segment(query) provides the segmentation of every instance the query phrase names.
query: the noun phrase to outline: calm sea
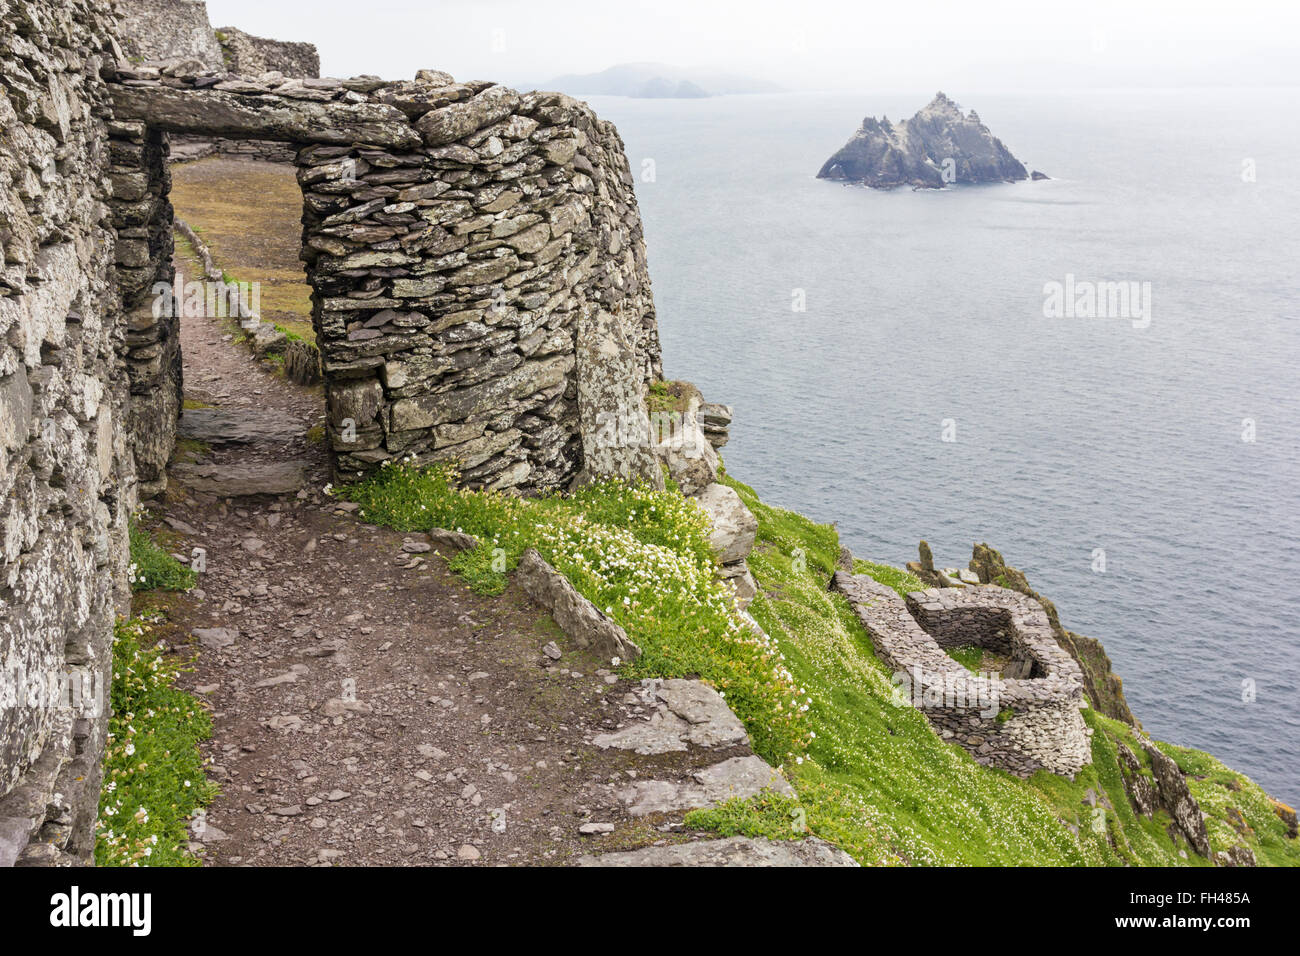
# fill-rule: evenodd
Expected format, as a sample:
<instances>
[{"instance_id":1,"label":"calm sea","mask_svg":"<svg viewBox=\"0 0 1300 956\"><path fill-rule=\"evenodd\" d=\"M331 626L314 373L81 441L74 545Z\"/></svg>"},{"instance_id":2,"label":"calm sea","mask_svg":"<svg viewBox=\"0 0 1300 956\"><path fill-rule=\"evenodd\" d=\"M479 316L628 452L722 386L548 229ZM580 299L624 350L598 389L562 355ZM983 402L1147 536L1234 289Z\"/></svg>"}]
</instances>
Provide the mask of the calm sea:
<instances>
[{"instance_id":1,"label":"calm sea","mask_svg":"<svg viewBox=\"0 0 1300 956\"><path fill-rule=\"evenodd\" d=\"M988 541L1058 605L1066 627L1104 641L1138 719L1157 738L1206 749L1292 804L1300 798L1300 382L1300 178L1300 90L1090 92L1010 96L949 90L1030 166L1055 177L1049 182L884 193L818 181L814 173L867 115L909 116L934 94L796 94L675 101L593 97L592 104L624 134L643 212L667 374L699 383L708 399L736 406L727 468L767 500L837 524L854 554L901 565L926 537L941 565L965 566L973 542ZM1044 285L1080 281L1150 283L1151 319L1044 318Z\"/></svg>"}]
</instances>

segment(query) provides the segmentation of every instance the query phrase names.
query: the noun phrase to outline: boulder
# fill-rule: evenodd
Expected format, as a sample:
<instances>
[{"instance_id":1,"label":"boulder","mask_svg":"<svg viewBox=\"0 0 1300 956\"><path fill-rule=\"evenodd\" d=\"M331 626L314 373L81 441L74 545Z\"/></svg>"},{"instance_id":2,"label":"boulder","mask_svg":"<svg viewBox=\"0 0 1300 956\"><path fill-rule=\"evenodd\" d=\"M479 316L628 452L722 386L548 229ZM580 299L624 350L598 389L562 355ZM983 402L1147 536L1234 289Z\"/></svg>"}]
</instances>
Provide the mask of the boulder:
<instances>
[{"instance_id":1,"label":"boulder","mask_svg":"<svg viewBox=\"0 0 1300 956\"><path fill-rule=\"evenodd\" d=\"M505 86L495 85L488 88L467 100L451 104L424 114L415 124L426 145L433 147L451 143L506 117L519 105L519 95Z\"/></svg>"},{"instance_id":2,"label":"boulder","mask_svg":"<svg viewBox=\"0 0 1300 956\"><path fill-rule=\"evenodd\" d=\"M725 485L714 483L706 487L696 496L696 500L709 516L712 527L709 542L720 564L727 565L744 560L752 549L756 536L758 525L757 520L744 504L735 490Z\"/></svg>"}]
</instances>

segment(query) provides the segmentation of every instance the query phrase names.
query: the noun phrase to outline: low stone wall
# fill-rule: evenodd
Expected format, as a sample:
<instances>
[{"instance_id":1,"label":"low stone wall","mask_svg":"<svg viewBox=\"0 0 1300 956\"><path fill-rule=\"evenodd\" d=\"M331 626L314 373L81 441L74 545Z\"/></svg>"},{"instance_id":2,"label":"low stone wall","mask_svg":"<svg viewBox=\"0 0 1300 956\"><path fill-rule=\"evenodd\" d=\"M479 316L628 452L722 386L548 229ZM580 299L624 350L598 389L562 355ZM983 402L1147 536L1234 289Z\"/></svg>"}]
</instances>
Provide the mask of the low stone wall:
<instances>
[{"instance_id":1,"label":"low stone wall","mask_svg":"<svg viewBox=\"0 0 1300 956\"><path fill-rule=\"evenodd\" d=\"M489 83L458 83L445 74L423 70L413 82L232 77L215 73L168 73L145 66L120 71L113 89L116 114L151 131L292 142L304 197L304 251L327 393L329 434L340 479L355 478L393 458L457 462L469 485L537 490L565 487L590 463L597 471L662 480L653 455L632 443L610 450L595 438L603 416L645 418L644 387L662 374L657 329L632 178L618 133L582 103L558 93L520 93ZM170 209L157 213L170 226Z\"/></svg>"},{"instance_id":2,"label":"low stone wall","mask_svg":"<svg viewBox=\"0 0 1300 956\"><path fill-rule=\"evenodd\" d=\"M114 611L127 606L127 519L136 499L131 457L124 438L127 413L127 373L119 358L124 342L114 285L114 224L107 214L109 194L121 177L109 168L108 95L99 71L109 62L111 21L104 5L81 0L31 0L0 6L0 229L0 555L0 865L87 862L93 851L106 721Z\"/></svg>"},{"instance_id":3,"label":"low stone wall","mask_svg":"<svg viewBox=\"0 0 1300 956\"><path fill-rule=\"evenodd\" d=\"M220 155L266 162L290 164L295 162L297 151L293 146L281 142L261 140L240 140L178 134L171 137L169 160L173 163L191 161L214 155Z\"/></svg>"},{"instance_id":4,"label":"low stone wall","mask_svg":"<svg viewBox=\"0 0 1300 956\"><path fill-rule=\"evenodd\" d=\"M319 55L315 46L304 42L282 41L254 36L233 27L221 27L214 31L224 56L224 68L232 73L255 76L271 71L281 72L285 77L320 77Z\"/></svg>"},{"instance_id":5,"label":"low stone wall","mask_svg":"<svg viewBox=\"0 0 1300 956\"><path fill-rule=\"evenodd\" d=\"M1090 731L1079 712L1083 702L1081 675L1073 659L1055 643L1042 607L1020 594L991 586L962 589L934 589L912 593L905 599L868 576L839 571L832 580L832 588L845 596L868 632L878 655L893 672L906 702L920 708L942 737L963 746L981 764L998 767L1024 777L1042 768L1070 777L1091 761ZM943 651L942 646L973 644L1010 654L1032 677L1015 678L973 674Z\"/></svg>"}]
</instances>

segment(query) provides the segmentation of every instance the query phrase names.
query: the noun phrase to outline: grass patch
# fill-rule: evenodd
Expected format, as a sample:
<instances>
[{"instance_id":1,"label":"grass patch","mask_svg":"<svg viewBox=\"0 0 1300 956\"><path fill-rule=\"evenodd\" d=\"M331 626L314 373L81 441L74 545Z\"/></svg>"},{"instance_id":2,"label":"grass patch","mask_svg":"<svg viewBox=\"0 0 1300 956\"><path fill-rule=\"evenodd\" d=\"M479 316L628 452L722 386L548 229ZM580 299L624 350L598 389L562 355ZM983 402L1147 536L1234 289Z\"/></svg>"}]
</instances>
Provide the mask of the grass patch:
<instances>
[{"instance_id":1,"label":"grass patch","mask_svg":"<svg viewBox=\"0 0 1300 956\"><path fill-rule=\"evenodd\" d=\"M925 590L928 586L918 578L905 570L890 566L860 559L854 559L854 573L867 575L878 582L896 591L899 595L904 597L911 592Z\"/></svg>"},{"instance_id":2,"label":"grass patch","mask_svg":"<svg viewBox=\"0 0 1300 956\"><path fill-rule=\"evenodd\" d=\"M483 546L455 556L449 564L475 591L499 594L525 548L534 547L643 648L643 658L621 669L624 677L699 677L721 690L750 733L756 753L784 769L798 800L768 795L689 813L689 825L721 833L791 838L793 819L865 864L988 865L1206 865L1192 853L1184 857L1166 831L1168 816L1139 817L1128 800L1118 762L1120 741L1140 752L1130 727L1086 710L1083 718L1092 730L1093 763L1070 780L1041 771L1028 780L977 764L966 751L939 738L920 711L897 698L892 680L845 599L826 588L841 551L835 528L765 504L747 486L723 476L759 520L757 541L748 561L760 590L749 610L769 636L765 639L746 627L730 607L706 541L707 520L692 499L616 481L592 485L568 497L528 498L459 489L452 470L399 464L338 493L360 504L361 520L410 532L439 527L474 533ZM1300 854L1262 790L1198 751L1168 750L1193 775L1193 793L1204 796L1216 850L1233 839L1250 841L1260 862L1300 864ZM900 592L923 589L922 583L901 569L859 561L856 568ZM1257 837L1239 836L1240 816Z\"/></svg>"},{"instance_id":3,"label":"grass patch","mask_svg":"<svg viewBox=\"0 0 1300 956\"><path fill-rule=\"evenodd\" d=\"M149 533L133 520L128 529L131 562L129 569L129 577L133 591L163 590L184 591L194 587L197 582L197 574L179 562L153 540Z\"/></svg>"},{"instance_id":4,"label":"grass patch","mask_svg":"<svg viewBox=\"0 0 1300 956\"><path fill-rule=\"evenodd\" d=\"M791 840L802 839L809 834L805 812L797 798L766 791L749 799L734 798L711 807L689 811L683 820L687 827L715 832L724 837L743 836L754 838L763 837L774 840L783 839Z\"/></svg>"},{"instance_id":5,"label":"grass patch","mask_svg":"<svg viewBox=\"0 0 1300 956\"><path fill-rule=\"evenodd\" d=\"M211 735L211 716L198 700L175 686L175 679L185 668L182 662L169 658L148 642L148 625L139 619L119 622L115 628L113 651L112 715L109 724L96 838L95 860L99 866L195 866L200 862L188 852L188 820L218 792L205 776L198 744Z\"/></svg>"},{"instance_id":6,"label":"grass patch","mask_svg":"<svg viewBox=\"0 0 1300 956\"><path fill-rule=\"evenodd\" d=\"M647 408L650 413L663 412L671 412L684 413L688 408L692 399L701 399L700 393L692 383L677 381L658 381L649 385L647 393Z\"/></svg>"},{"instance_id":7,"label":"grass patch","mask_svg":"<svg viewBox=\"0 0 1300 956\"><path fill-rule=\"evenodd\" d=\"M981 670L984 658L984 649L976 645L969 644L946 649L946 653L969 671L977 673Z\"/></svg>"},{"instance_id":8,"label":"grass patch","mask_svg":"<svg viewBox=\"0 0 1300 956\"><path fill-rule=\"evenodd\" d=\"M749 727L756 751L776 765L802 753L808 742L802 712L804 701L776 651L734 611L727 586L715 578L716 564L707 540L708 518L693 499L615 480L591 485L567 497L553 496L525 499L503 493L458 489L452 469L399 464L339 493L360 505L361 520L405 531L425 531L438 526L477 535L483 546L454 556L449 565L478 593L493 594L502 592L523 551L532 546L569 579L579 591L625 629L643 651L642 658L624 668L625 677L699 677L719 690Z\"/></svg>"}]
</instances>

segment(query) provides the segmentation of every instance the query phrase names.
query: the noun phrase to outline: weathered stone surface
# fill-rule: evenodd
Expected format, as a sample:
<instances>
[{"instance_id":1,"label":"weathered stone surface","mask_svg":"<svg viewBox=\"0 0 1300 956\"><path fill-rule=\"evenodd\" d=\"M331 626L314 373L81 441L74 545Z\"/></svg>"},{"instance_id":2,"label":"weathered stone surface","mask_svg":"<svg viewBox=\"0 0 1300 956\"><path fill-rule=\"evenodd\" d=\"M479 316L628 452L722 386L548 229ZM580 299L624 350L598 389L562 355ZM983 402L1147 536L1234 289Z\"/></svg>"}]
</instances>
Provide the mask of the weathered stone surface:
<instances>
[{"instance_id":1,"label":"weathered stone surface","mask_svg":"<svg viewBox=\"0 0 1300 956\"><path fill-rule=\"evenodd\" d=\"M1150 759L1161 806L1168 812L1190 844L1199 855L1211 857L1211 850L1205 821L1198 804L1188 788L1185 777L1175 761L1161 751L1153 744L1144 739L1140 743Z\"/></svg>"},{"instance_id":2,"label":"weathered stone surface","mask_svg":"<svg viewBox=\"0 0 1300 956\"><path fill-rule=\"evenodd\" d=\"M1117 741L1116 746L1119 765L1125 788L1135 809L1144 816L1151 817L1160 804L1155 782L1144 774L1139 760L1132 750L1121 741Z\"/></svg>"},{"instance_id":3,"label":"weathered stone surface","mask_svg":"<svg viewBox=\"0 0 1300 956\"><path fill-rule=\"evenodd\" d=\"M150 242L149 228L119 236L110 192L113 182L137 197L161 162L143 131L121 130L135 141L134 166L119 165L110 153L110 113L101 52L116 26L110 8L83 0L33 0L0 6L0 318L0 615L0 865L77 865L92 859L107 715L114 614L130 612L126 531L139 487L128 437L132 386L159 386L158 411L174 413L177 406L171 345L161 332L137 338L119 302L157 279L148 265L116 266L115 246L120 238L125 259L139 262L139 241ZM147 197L122 201L123 210L149 206ZM158 464L145 454L144 467Z\"/></svg>"},{"instance_id":4,"label":"weathered stone surface","mask_svg":"<svg viewBox=\"0 0 1300 956\"><path fill-rule=\"evenodd\" d=\"M853 867L858 865L848 854L815 837L789 841L735 836L724 839L649 847L638 850L580 857L575 865L587 867Z\"/></svg>"},{"instance_id":5,"label":"weathered stone surface","mask_svg":"<svg viewBox=\"0 0 1300 956\"><path fill-rule=\"evenodd\" d=\"M617 658L622 661L633 661L640 657L640 648L628 638L625 631L606 616L572 586L565 577L548 564L534 548L524 551L515 574L515 580L530 597L546 608L564 633L580 647L589 648L606 659Z\"/></svg>"},{"instance_id":6,"label":"weathered stone surface","mask_svg":"<svg viewBox=\"0 0 1300 956\"><path fill-rule=\"evenodd\" d=\"M273 71L291 78L318 78L320 71L319 55L313 43L282 41L254 36L234 27L226 26L214 31L221 48L224 62L219 65L233 73L254 76ZM332 85L307 83L305 87L331 89Z\"/></svg>"},{"instance_id":7,"label":"weathered stone surface","mask_svg":"<svg viewBox=\"0 0 1300 956\"><path fill-rule=\"evenodd\" d=\"M676 483L683 494L696 495L716 481L719 462L719 458L702 425L700 412L701 404L697 395L692 395L684 411L657 411L649 415L654 454L668 468L668 477Z\"/></svg>"},{"instance_id":8,"label":"weathered stone surface","mask_svg":"<svg viewBox=\"0 0 1300 956\"><path fill-rule=\"evenodd\" d=\"M180 464L173 467L172 471L177 480L190 489L220 497L233 497L292 494L303 486L305 463L300 461L283 462L253 462L224 464Z\"/></svg>"},{"instance_id":9,"label":"weathered stone surface","mask_svg":"<svg viewBox=\"0 0 1300 956\"><path fill-rule=\"evenodd\" d=\"M794 791L780 773L755 755L731 758L694 773L693 782L684 783L662 780L637 780L619 792L619 798L631 816L643 816L656 813L665 813L709 806L730 799L747 799L767 790L793 797Z\"/></svg>"},{"instance_id":10,"label":"weathered stone surface","mask_svg":"<svg viewBox=\"0 0 1300 956\"><path fill-rule=\"evenodd\" d=\"M249 444L260 441L283 443L301 437L296 423L286 421L279 415L256 408L213 407L184 409L178 424L178 435L214 446Z\"/></svg>"},{"instance_id":11,"label":"weathered stone surface","mask_svg":"<svg viewBox=\"0 0 1300 956\"><path fill-rule=\"evenodd\" d=\"M648 721L637 722L615 732L595 736L593 744L602 749L613 748L631 750L644 755L686 750L690 744L699 747L727 747L747 742L747 735L743 726L718 692L700 681L680 679L643 681L643 694L650 694L662 703Z\"/></svg>"},{"instance_id":12,"label":"weathered stone surface","mask_svg":"<svg viewBox=\"0 0 1300 956\"><path fill-rule=\"evenodd\" d=\"M433 528L426 534L435 547L451 553L468 550L472 550L478 547L481 543L475 536L462 532L438 528Z\"/></svg>"},{"instance_id":13,"label":"weathered stone surface","mask_svg":"<svg viewBox=\"0 0 1300 956\"><path fill-rule=\"evenodd\" d=\"M1067 650L1079 666L1086 694L1091 705L1104 715L1140 727L1124 697L1121 678L1114 673L1111 662L1100 642L1068 630L1061 625L1055 604L1031 588L1023 572L1007 564L1000 553L986 544L975 544L969 567L981 584L997 583L1023 594L1039 603L1045 611L1058 643Z\"/></svg>"},{"instance_id":14,"label":"weathered stone surface","mask_svg":"<svg viewBox=\"0 0 1300 956\"><path fill-rule=\"evenodd\" d=\"M253 96L216 89L179 89L163 86L138 87L114 84L112 90L115 113L121 119L138 120L160 130L260 139L286 139L294 142L348 145L359 143L403 149L415 147L420 140L399 109L380 103L315 102L271 96Z\"/></svg>"},{"instance_id":15,"label":"weathered stone surface","mask_svg":"<svg viewBox=\"0 0 1300 956\"><path fill-rule=\"evenodd\" d=\"M579 320L576 347L579 420L584 459L584 480L616 478L645 481L658 490L664 488L663 476L650 444L649 420L645 404L645 386L639 375L635 350L621 318L595 305L583 307Z\"/></svg>"},{"instance_id":16,"label":"weathered stone surface","mask_svg":"<svg viewBox=\"0 0 1300 956\"><path fill-rule=\"evenodd\" d=\"M967 750L979 763L998 767L1024 777L1041 768L1070 777L1091 761L1091 731L1081 718L1082 688L1078 665L1058 643L1040 604L1017 592L994 586L961 589L933 588L909 594L906 599L869 577L839 570L832 579L831 588L844 595L868 633L878 656L893 672L909 703L919 708L940 735ZM1024 679L971 673L942 649L970 644L981 646L1028 665Z\"/></svg>"},{"instance_id":17,"label":"weathered stone surface","mask_svg":"<svg viewBox=\"0 0 1300 956\"><path fill-rule=\"evenodd\" d=\"M725 485L715 483L707 486L696 496L696 500L709 517L711 523L710 544L720 564L728 564L744 560L752 549L757 533L757 520L743 503L735 490Z\"/></svg>"},{"instance_id":18,"label":"weathered stone surface","mask_svg":"<svg viewBox=\"0 0 1300 956\"><path fill-rule=\"evenodd\" d=\"M425 113L415 124L428 146L440 146L463 138L509 115L519 103L518 93L496 84L465 101L456 103Z\"/></svg>"}]
</instances>

